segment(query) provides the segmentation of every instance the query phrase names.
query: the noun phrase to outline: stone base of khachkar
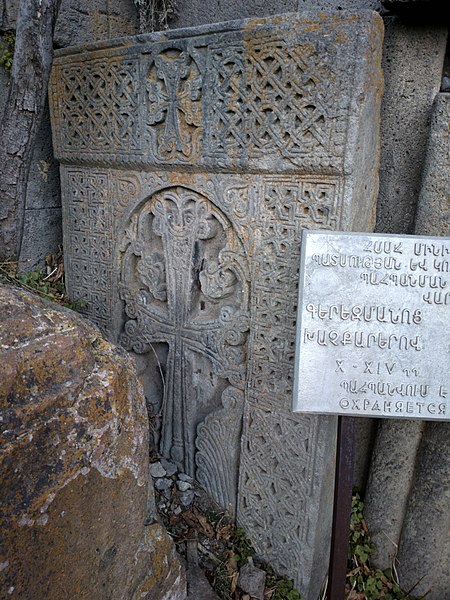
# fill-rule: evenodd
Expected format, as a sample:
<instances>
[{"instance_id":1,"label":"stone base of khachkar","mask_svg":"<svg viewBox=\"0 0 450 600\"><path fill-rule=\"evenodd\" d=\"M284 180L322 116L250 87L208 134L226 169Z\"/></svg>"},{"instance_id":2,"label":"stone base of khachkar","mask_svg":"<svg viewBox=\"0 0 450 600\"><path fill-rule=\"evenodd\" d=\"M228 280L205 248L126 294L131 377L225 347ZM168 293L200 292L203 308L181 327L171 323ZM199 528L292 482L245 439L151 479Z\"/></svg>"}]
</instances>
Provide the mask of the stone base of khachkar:
<instances>
[{"instance_id":1,"label":"stone base of khachkar","mask_svg":"<svg viewBox=\"0 0 450 600\"><path fill-rule=\"evenodd\" d=\"M373 226L378 173L380 100L383 86L380 63L383 21L372 11L306 12L255 19L147 35L57 52L50 89L55 152L61 163L66 273L71 296L87 300L87 315L123 346L136 353L149 409L157 424L156 439L160 452L197 480L245 526L258 553L282 573L290 576L308 600L316 599L327 569L334 473L335 419L291 414L298 266L303 229L369 231Z\"/></svg>"},{"instance_id":2,"label":"stone base of khachkar","mask_svg":"<svg viewBox=\"0 0 450 600\"><path fill-rule=\"evenodd\" d=\"M0 454L2 520L0 527L0 597L15 600L59 600L63 598L109 600L115 598L184 600L186 593L185 575L171 539L158 522L147 526L148 487L148 425L143 394L130 358L103 340L99 332L74 313L46 302L31 294L0 285L0 312L2 319L0 338L0 401L3 433Z\"/></svg>"}]
</instances>

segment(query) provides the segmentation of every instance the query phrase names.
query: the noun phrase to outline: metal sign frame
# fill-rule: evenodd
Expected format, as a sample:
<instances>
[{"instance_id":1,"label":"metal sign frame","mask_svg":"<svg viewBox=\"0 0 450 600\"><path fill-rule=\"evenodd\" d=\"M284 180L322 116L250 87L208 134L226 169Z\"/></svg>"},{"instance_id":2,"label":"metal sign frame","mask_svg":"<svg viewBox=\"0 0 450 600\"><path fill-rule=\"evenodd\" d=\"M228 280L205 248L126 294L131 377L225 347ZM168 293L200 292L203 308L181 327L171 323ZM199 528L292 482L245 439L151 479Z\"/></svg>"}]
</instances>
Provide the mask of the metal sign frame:
<instances>
[{"instance_id":1,"label":"metal sign frame","mask_svg":"<svg viewBox=\"0 0 450 600\"><path fill-rule=\"evenodd\" d=\"M343 600L345 593L349 520L351 508L354 456L355 416L450 421L450 270L450 238L325 231L303 231L302 239L295 361L293 411L338 415L337 446L332 534L327 593L328 600Z\"/></svg>"}]
</instances>

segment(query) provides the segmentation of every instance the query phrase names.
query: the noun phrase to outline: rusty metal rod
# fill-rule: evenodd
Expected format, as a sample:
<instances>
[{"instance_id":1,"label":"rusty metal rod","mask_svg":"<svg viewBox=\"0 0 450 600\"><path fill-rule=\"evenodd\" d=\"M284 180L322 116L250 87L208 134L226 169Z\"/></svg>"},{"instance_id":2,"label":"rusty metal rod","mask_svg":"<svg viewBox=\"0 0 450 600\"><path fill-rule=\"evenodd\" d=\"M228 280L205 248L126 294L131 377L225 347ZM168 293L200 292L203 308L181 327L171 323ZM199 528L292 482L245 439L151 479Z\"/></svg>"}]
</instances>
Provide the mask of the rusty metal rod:
<instances>
[{"instance_id":1,"label":"rusty metal rod","mask_svg":"<svg viewBox=\"0 0 450 600\"><path fill-rule=\"evenodd\" d=\"M338 416L337 447L333 517L327 596L327 600L344 600L347 568L349 531L352 496L354 456L355 417Z\"/></svg>"}]
</instances>

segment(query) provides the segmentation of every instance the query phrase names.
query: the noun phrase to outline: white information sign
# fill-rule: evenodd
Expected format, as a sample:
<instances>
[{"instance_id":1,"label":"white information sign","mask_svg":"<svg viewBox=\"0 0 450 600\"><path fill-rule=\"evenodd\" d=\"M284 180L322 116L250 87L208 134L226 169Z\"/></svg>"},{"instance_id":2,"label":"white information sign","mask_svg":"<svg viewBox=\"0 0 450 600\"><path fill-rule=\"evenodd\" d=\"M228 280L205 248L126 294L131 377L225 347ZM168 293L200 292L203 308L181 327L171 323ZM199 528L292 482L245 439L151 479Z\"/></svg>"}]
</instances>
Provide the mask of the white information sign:
<instances>
[{"instance_id":1,"label":"white information sign","mask_svg":"<svg viewBox=\"0 0 450 600\"><path fill-rule=\"evenodd\" d=\"M316 231L305 231L302 237L293 410L297 412L359 416L435 420L450 420L450 238Z\"/></svg>"}]
</instances>

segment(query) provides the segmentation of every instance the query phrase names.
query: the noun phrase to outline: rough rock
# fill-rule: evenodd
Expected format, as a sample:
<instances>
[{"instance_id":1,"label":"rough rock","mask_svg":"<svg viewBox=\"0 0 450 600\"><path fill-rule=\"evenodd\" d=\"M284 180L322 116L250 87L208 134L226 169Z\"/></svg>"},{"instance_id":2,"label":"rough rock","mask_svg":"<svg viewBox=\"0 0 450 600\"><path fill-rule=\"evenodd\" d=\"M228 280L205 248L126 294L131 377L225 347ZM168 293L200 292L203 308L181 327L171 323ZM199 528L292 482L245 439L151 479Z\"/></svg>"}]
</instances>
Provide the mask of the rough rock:
<instances>
[{"instance_id":1,"label":"rough rock","mask_svg":"<svg viewBox=\"0 0 450 600\"><path fill-rule=\"evenodd\" d=\"M450 446L449 441L450 423L441 423L427 423L417 455L417 461L415 481L408 500L397 557L397 570L400 583L404 589L414 589L414 596L426 595L428 600L450 600Z\"/></svg>"},{"instance_id":2,"label":"rough rock","mask_svg":"<svg viewBox=\"0 0 450 600\"><path fill-rule=\"evenodd\" d=\"M165 477L166 473L166 471L162 465L161 462L157 461L157 462L150 464L150 474L155 478L161 478Z\"/></svg>"},{"instance_id":3,"label":"rough rock","mask_svg":"<svg viewBox=\"0 0 450 600\"><path fill-rule=\"evenodd\" d=\"M54 157L51 136L48 104L46 104L33 149L33 155L28 178L23 239L20 255L20 269L26 271L32 270L37 266L42 267L46 256L51 253L55 255L62 242L62 226L59 166ZM0 65L0 118L2 114L7 98L9 86L9 75Z\"/></svg>"},{"instance_id":4,"label":"rough rock","mask_svg":"<svg viewBox=\"0 0 450 600\"><path fill-rule=\"evenodd\" d=\"M385 419L380 423L374 448L367 486L366 498L365 515L371 535L376 547L376 554L372 560L373 564L378 567L384 569L392 566L397 552L409 492L412 484L417 451L424 427L423 421L397 420Z\"/></svg>"},{"instance_id":5,"label":"rough rock","mask_svg":"<svg viewBox=\"0 0 450 600\"><path fill-rule=\"evenodd\" d=\"M219 600L219 597L215 594L202 570L199 566L194 565L189 567L187 572L188 590L188 600Z\"/></svg>"},{"instance_id":6,"label":"rough rock","mask_svg":"<svg viewBox=\"0 0 450 600\"><path fill-rule=\"evenodd\" d=\"M59 164L54 160L48 110L46 106L35 142L28 181L23 239L20 257L20 270L27 271L43 266L45 255L56 253L62 242L61 203L59 173ZM138 13L133 0L76 0L62 0L56 27L54 41L56 47L62 47L135 34L138 30ZM0 0L0 32L15 29L19 0ZM0 64L0 117L7 99L9 76Z\"/></svg>"},{"instance_id":7,"label":"rough rock","mask_svg":"<svg viewBox=\"0 0 450 600\"><path fill-rule=\"evenodd\" d=\"M62 47L86 43L93 41L135 34L138 30L138 13L133 0L78 0L62 0L55 30L55 47ZM20 0L3 0L3 7L0 11L0 30L6 30L15 29L16 25L17 13Z\"/></svg>"},{"instance_id":8,"label":"rough rock","mask_svg":"<svg viewBox=\"0 0 450 600\"><path fill-rule=\"evenodd\" d=\"M266 578L266 572L254 566L253 562L250 561L240 569L238 581L238 585L243 591L247 593L253 598L260 600L264 599L265 582Z\"/></svg>"},{"instance_id":9,"label":"rough rock","mask_svg":"<svg viewBox=\"0 0 450 600\"><path fill-rule=\"evenodd\" d=\"M148 495L148 424L143 393L130 357L103 340L99 332L71 311L55 306L19 289L2 286L0 290L0 311L2 322L0 333L0 400L2 432L0 454L2 522L1 528L0 587L10 599L59 600L66 597L89 600L99 600L143 598L182 600L185 596L185 576L171 540L158 523L145 527Z\"/></svg>"},{"instance_id":10,"label":"rough rock","mask_svg":"<svg viewBox=\"0 0 450 600\"><path fill-rule=\"evenodd\" d=\"M425 160L422 186L420 194L416 222L416 233L421 235L442 236L450 237L450 156L449 152L450 144L450 132L449 128L450 114L450 93L439 93L434 100L428 147Z\"/></svg>"},{"instance_id":11,"label":"rough rock","mask_svg":"<svg viewBox=\"0 0 450 600\"><path fill-rule=\"evenodd\" d=\"M376 232L404 234L413 233L417 199L421 186L421 177L424 159L424 152L427 142L433 100L440 87L446 46L447 30L445 26L434 27L428 26L410 27L397 17L387 17L385 21L385 34L383 52L383 66L385 78L385 89L381 110L381 157L379 197L377 207L377 219Z\"/></svg>"},{"instance_id":12,"label":"rough rock","mask_svg":"<svg viewBox=\"0 0 450 600\"><path fill-rule=\"evenodd\" d=\"M245 2L238 0L229 0L225 2L218 0L177 0L177 14L170 22L171 28L187 27L235 19L240 19L250 17L263 17L291 11L303 11L312 9L325 10L340 10L340 7L347 9L370 9L381 11L383 6L380 0L348 0L340 3L336 0L273 0L269 2L265 0L249 0Z\"/></svg>"}]
</instances>

